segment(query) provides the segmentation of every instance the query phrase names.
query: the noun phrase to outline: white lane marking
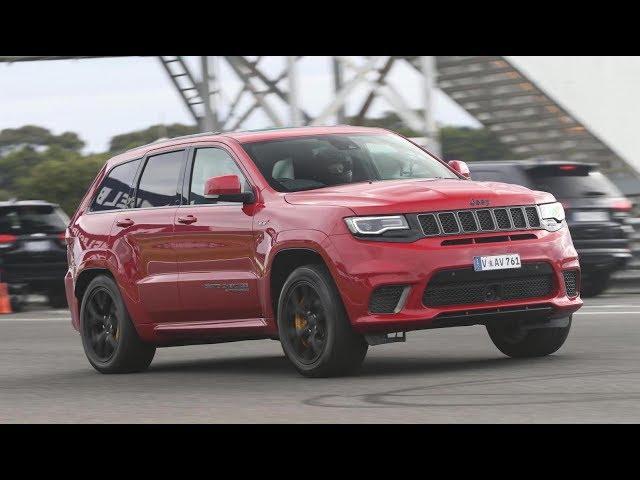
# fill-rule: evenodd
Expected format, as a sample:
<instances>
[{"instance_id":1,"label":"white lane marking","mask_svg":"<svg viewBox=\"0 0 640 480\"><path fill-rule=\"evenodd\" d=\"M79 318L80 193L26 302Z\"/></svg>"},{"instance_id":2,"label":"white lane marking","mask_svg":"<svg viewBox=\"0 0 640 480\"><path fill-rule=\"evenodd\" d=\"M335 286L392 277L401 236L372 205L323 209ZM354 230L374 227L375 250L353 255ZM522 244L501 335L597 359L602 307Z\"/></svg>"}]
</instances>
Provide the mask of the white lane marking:
<instances>
[{"instance_id":1,"label":"white lane marking","mask_svg":"<svg viewBox=\"0 0 640 480\"><path fill-rule=\"evenodd\" d=\"M590 305L585 305L581 308L630 308L636 308L636 305L631 304L613 305L592 305L588 304ZM640 302L638 302L638 307L640 307Z\"/></svg>"},{"instance_id":2,"label":"white lane marking","mask_svg":"<svg viewBox=\"0 0 640 480\"><path fill-rule=\"evenodd\" d=\"M640 315L640 311L595 311L591 312L585 311L578 311L574 314L577 315L600 315L607 314L620 315L635 314Z\"/></svg>"}]
</instances>

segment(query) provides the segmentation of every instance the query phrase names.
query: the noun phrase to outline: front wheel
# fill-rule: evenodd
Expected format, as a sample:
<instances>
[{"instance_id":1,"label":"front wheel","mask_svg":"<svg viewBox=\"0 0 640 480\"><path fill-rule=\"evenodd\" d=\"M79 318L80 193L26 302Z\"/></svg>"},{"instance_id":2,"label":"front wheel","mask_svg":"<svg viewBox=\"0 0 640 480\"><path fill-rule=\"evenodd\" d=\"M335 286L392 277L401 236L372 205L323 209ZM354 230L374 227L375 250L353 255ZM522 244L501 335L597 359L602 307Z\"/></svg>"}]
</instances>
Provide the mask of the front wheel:
<instances>
[{"instance_id":1,"label":"front wheel","mask_svg":"<svg viewBox=\"0 0 640 480\"><path fill-rule=\"evenodd\" d=\"M280 340L285 354L301 375L309 377L325 377L351 374L358 370L366 355L368 345L363 336L353 332L339 294L331 276L325 267L320 265L311 265L297 268L286 281L280 295L278 307L278 327Z\"/></svg>"},{"instance_id":2,"label":"front wheel","mask_svg":"<svg viewBox=\"0 0 640 480\"><path fill-rule=\"evenodd\" d=\"M558 350L564 343L569 333L571 325L571 317L567 326L563 327L540 328L534 329L525 329L516 322L500 323L491 324L486 327L490 337L494 344L501 352L510 357L517 358L546 356L551 354Z\"/></svg>"},{"instance_id":3,"label":"front wheel","mask_svg":"<svg viewBox=\"0 0 640 480\"><path fill-rule=\"evenodd\" d=\"M93 367L101 373L127 373L140 371L146 369L152 361L156 350L155 346L142 341L139 337L125 307L118 288L114 280L107 276L101 275L92 280L86 290L82 300L80 315L81 323L80 331L86 356Z\"/></svg>"}]
</instances>

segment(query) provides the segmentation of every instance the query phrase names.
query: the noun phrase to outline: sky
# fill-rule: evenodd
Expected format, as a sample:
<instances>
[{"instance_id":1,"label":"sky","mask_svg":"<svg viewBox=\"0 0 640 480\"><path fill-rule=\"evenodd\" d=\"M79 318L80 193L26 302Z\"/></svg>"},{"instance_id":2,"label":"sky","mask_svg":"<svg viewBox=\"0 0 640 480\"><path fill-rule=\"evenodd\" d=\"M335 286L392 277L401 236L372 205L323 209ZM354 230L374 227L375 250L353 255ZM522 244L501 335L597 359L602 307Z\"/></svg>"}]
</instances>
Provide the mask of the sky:
<instances>
[{"instance_id":1,"label":"sky","mask_svg":"<svg viewBox=\"0 0 640 480\"><path fill-rule=\"evenodd\" d=\"M86 143L85 153L105 151L112 136L161 123L175 123L192 124L193 121L156 56L114 58L28 62L8 64L0 62L0 129L15 128L28 124L42 126L57 134L67 131L77 132ZM317 115L331 99L333 77L329 57L305 57L298 64L300 103L312 115ZM396 64L388 77L414 109L421 106L420 78L415 70L402 64ZM438 125L480 126L477 122L441 92L436 91L434 101L434 115ZM240 87L239 81L223 62L218 61L218 69L222 93L221 110L225 112L231 99ZM271 74L279 72L284 65L285 57L269 57L264 60L264 69ZM367 92L363 87L354 93L353 100L347 106L347 115L354 113ZM268 118L255 114L242 128L261 128L269 126ZM391 108L382 100L374 102L370 115L376 116ZM186 57L194 73L198 71L198 57ZM286 105L274 102L286 119Z\"/></svg>"}]
</instances>

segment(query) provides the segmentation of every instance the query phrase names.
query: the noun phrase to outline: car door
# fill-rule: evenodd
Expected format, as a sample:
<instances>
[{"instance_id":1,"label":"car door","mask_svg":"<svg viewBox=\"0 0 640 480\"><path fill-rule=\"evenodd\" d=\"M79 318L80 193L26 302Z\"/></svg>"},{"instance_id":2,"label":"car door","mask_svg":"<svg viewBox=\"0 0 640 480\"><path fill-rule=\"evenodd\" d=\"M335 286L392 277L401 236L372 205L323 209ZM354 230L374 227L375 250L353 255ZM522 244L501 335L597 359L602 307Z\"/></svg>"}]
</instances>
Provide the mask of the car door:
<instances>
[{"instance_id":1,"label":"car door","mask_svg":"<svg viewBox=\"0 0 640 480\"><path fill-rule=\"evenodd\" d=\"M229 151L218 144L192 148L185 176L185 195L188 200L177 209L175 221L175 241L179 271L179 290L185 316L189 321L220 321L258 318L262 316L257 288L257 277L253 259L252 208L239 203L224 202L204 199L204 182L211 177L225 175L238 175L245 193L252 190L245 174Z\"/></svg>"},{"instance_id":2,"label":"car door","mask_svg":"<svg viewBox=\"0 0 640 480\"><path fill-rule=\"evenodd\" d=\"M181 185L186 159L186 149L150 154L145 158L141 172L138 176L134 193L133 208L119 211L116 217L110 240L112 250L118 258L120 273L127 279L125 289L126 293L138 308L136 313L138 323L164 323L178 320L180 313L180 303L177 285L178 275L176 253L173 243L175 213L181 201Z\"/></svg>"}]
</instances>

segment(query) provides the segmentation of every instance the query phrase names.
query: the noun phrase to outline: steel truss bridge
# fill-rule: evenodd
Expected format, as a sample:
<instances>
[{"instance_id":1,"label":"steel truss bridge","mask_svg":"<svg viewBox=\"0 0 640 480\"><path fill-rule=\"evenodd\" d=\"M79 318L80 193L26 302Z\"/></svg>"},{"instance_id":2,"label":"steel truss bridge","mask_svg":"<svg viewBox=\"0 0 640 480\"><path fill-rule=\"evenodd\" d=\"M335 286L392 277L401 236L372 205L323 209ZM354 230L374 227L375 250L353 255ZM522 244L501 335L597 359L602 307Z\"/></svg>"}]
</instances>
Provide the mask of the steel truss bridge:
<instances>
[{"instance_id":1,"label":"steel truss bridge","mask_svg":"<svg viewBox=\"0 0 640 480\"><path fill-rule=\"evenodd\" d=\"M607 172L638 177L640 164L633 164L622 158L610 147L506 59L500 56L433 56L411 57L383 56L357 57L327 57L327 66L333 70L334 94L318 115L312 116L301 103L299 92L305 88L298 73L299 57L286 57L285 67L276 74L263 68L265 57L227 56L220 57L200 56L195 72L183 56L158 56L158 60L185 107L202 131L227 131L240 129L252 115L262 112L274 127L345 123L345 104L353 98L354 90L363 88L368 92L351 121L356 124L366 118L374 99L382 98L408 127L423 134L427 144L438 152L437 131L432 113L432 93L437 87L492 132L517 155L524 157L596 162ZM390 70L402 62L419 73L423 85L420 109L412 108L400 88L389 79ZM240 81L240 88L234 92L224 92L217 73L223 61ZM0 57L0 62L12 62L99 58L95 57L46 56L16 57Z\"/></svg>"}]
</instances>

